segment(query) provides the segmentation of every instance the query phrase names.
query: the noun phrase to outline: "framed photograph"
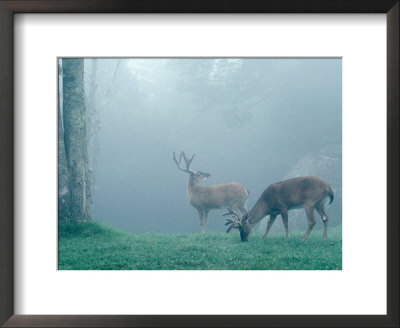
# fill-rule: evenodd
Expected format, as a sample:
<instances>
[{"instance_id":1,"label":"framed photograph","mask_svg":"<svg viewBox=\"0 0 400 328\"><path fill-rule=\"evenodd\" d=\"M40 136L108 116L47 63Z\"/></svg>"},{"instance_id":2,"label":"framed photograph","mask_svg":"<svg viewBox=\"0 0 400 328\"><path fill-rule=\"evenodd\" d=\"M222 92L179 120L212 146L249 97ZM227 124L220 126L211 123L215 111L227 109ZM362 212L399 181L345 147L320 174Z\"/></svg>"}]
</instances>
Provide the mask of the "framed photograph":
<instances>
[{"instance_id":1,"label":"framed photograph","mask_svg":"<svg viewBox=\"0 0 400 328\"><path fill-rule=\"evenodd\" d=\"M344 4L326 1L303 3L294 0L277 3L192 3L147 1L71 3L67 1L1 1L1 77L1 201L3 213L1 220L0 323L5 326L263 326L270 327L327 326L399 326L398 268L399 60L399 1L356 1Z\"/></svg>"},{"instance_id":2,"label":"framed photograph","mask_svg":"<svg viewBox=\"0 0 400 328\"><path fill-rule=\"evenodd\" d=\"M256 58L246 57L74 58L59 58L60 82L58 92L58 196L58 270L342 270L341 236L342 200L342 128L342 63L341 58ZM76 111L75 93L80 90L82 110ZM183 151L176 153L175 149L196 149L197 156ZM212 158L212 174L204 171L209 166L207 158ZM282 218L284 225L273 225L278 214ZM241 240L262 243L238 246ZM275 240L270 243L262 242L268 235ZM78 123L83 117L85 130ZM316 239L312 231L320 230ZM276 183L277 176L284 181Z\"/></svg>"}]
</instances>

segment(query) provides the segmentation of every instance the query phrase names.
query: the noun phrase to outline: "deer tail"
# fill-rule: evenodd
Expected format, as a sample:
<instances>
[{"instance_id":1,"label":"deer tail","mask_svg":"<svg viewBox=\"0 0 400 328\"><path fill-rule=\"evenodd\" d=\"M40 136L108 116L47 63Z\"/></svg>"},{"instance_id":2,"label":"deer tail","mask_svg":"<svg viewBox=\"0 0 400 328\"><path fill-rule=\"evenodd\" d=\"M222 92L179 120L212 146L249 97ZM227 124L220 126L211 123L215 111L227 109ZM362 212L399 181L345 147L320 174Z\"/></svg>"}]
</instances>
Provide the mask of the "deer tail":
<instances>
[{"instance_id":1,"label":"deer tail","mask_svg":"<svg viewBox=\"0 0 400 328\"><path fill-rule=\"evenodd\" d=\"M328 186L327 193L330 199L329 205L330 204L332 203L334 199L334 195L333 191L330 186Z\"/></svg>"}]
</instances>

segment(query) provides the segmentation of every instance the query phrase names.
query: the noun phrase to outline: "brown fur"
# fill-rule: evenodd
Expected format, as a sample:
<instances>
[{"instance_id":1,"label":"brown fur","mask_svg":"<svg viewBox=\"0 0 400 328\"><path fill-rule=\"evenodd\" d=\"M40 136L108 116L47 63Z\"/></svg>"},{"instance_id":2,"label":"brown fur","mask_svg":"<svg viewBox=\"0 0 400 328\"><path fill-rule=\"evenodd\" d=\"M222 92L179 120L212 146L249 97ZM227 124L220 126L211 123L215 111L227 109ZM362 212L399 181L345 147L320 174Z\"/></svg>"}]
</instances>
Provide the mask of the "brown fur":
<instances>
[{"instance_id":1,"label":"brown fur","mask_svg":"<svg viewBox=\"0 0 400 328\"><path fill-rule=\"evenodd\" d=\"M285 228L287 237L289 237L288 222L288 211L292 209L304 207L308 222L308 228L302 239L306 240L314 225L315 225L314 210L317 210L323 221L324 227L323 239L327 239L327 229L328 217L324 209L324 201L328 196L330 199L330 204L333 200L333 192L329 184L320 178L313 176L308 176L304 177L299 177L272 184L266 188L248 215L243 218L241 227L244 231L242 240L246 241L250 233L253 226L266 216L270 215L266 230L263 237L265 239L277 215L281 215Z\"/></svg>"},{"instance_id":2,"label":"brown fur","mask_svg":"<svg viewBox=\"0 0 400 328\"><path fill-rule=\"evenodd\" d=\"M217 209L223 207L229 207L237 211L239 210L243 215L248 213L245 205L249 192L245 186L235 182L210 186L199 186L198 183L208 178L211 174L190 169L190 165L194 157L194 153L191 159L187 158L184 152L182 152L178 160L173 152L173 159L179 169L189 174L189 179L187 192L190 204L198 211L199 219L201 227L201 232L204 232L205 224L207 220L209 211L212 209ZM182 157L186 164L186 169L180 165Z\"/></svg>"}]
</instances>

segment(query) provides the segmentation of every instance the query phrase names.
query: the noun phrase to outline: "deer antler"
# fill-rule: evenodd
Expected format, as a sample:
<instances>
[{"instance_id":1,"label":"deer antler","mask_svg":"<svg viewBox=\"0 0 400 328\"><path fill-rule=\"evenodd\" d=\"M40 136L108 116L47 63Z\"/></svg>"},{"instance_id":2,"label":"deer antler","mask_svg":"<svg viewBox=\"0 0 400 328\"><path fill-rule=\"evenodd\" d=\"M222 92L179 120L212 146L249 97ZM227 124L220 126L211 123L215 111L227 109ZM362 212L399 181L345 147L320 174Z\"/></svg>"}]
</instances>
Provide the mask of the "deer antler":
<instances>
[{"instance_id":1,"label":"deer antler","mask_svg":"<svg viewBox=\"0 0 400 328\"><path fill-rule=\"evenodd\" d=\"M175 152L173 152L173 159L176 164L178 168L179 169L185 172L190 173L192 172L189 167L193 159L195 154L194 153L190 160L188 160L184 152L182 151L179 158L179 162L176 158ZM180 164L183 156L184 159L186 164L186 169L184 169Z\"/></svg>"},{"instance_id":2,"label":"deer antler","mask_svg":"<svg viewBox=\"0 0 400 328\"><path fill-rule=\"evenodd\" d=\"M232 210L231 208L227 207L228 212L222 215L225 216L232 215L232 216L240 221L241 219L241 218L240 214L236 211Z\"/></svg>"},{"instance_id":3,"label":"deer antler","mask_svg":"<svg viewBox=\"0 0 400 328\"><path fill-rule=\"evenodd\" d=\"M242 225L241 220L242 222L242 218L241 216L238 212L233 210L228 207L227 210L229 211L226 213L222 215L225 216L231 215L231 217L226 219L225 225L228 226L229 224L229 226L226 232L228 233L233 229L237 229Z\"/></svg>"},{"instance_id":4,"label":"deer antler","mask_svg":"<svg viewBox=\"0 0 400 328\"><path fill-rule=\"evenodd\" d=\"M184 152L183 150L180 155L180 162L182 157L183 157L186 164L187 171L188 169L190 172L190 168L189 167L191 163L192 162L195 155L195 153L193 153L192 158L191 156L190 160L187 158Z\"/></svg>"}]
</instances>

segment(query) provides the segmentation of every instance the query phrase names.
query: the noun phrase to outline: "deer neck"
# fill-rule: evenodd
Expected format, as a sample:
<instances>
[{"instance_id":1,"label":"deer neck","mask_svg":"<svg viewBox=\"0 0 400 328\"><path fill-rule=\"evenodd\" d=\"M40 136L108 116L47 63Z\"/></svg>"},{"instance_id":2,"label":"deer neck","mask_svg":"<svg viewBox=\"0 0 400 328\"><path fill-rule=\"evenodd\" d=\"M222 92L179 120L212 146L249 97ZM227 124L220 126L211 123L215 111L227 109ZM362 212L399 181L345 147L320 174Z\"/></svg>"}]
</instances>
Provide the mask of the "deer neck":
<instances>
[{"instance_id":1,"label":"deer neck","mask_svg":"<svg viewBox=\"0 0 400 328\"><path fill-rule=\"evenodd\" d=\"M189 199L190 199L193 192L197 185L197 184L194 180L192 176L190 176L187 188L187 194Z\"/></svg>"},{"instance_id":2,"label":"deer neck","mask_svg":"<svg viewBox=\"0 0 400 328\"><path fill-rule=\"evenodd\" d=\"M249 215L249 225L250 223L253 227L256 224L263 218L268 214L268 208L264 201L258 201L255 206L250 210Z\"/></svg>"}]
</instances>

